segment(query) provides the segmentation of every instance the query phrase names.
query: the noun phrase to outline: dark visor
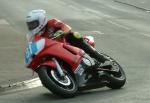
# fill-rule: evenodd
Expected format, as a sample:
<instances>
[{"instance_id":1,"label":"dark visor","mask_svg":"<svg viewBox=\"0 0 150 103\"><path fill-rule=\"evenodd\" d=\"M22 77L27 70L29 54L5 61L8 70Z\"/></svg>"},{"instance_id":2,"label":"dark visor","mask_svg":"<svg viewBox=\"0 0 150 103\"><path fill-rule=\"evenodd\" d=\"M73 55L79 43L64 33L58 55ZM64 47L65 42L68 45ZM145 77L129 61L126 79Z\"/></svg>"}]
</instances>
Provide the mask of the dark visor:
<instances>
[{"instance_id":1,"label":"dark visor","mask_svg":"<svg viewBox=\"0 0 150 103\"><path fill-rule=\"evenodd\" d=\"M37 20L31 22L27 22L28 29L31 30L32 30L39 26L39 21Z\"/></svg>"}]
</instances>

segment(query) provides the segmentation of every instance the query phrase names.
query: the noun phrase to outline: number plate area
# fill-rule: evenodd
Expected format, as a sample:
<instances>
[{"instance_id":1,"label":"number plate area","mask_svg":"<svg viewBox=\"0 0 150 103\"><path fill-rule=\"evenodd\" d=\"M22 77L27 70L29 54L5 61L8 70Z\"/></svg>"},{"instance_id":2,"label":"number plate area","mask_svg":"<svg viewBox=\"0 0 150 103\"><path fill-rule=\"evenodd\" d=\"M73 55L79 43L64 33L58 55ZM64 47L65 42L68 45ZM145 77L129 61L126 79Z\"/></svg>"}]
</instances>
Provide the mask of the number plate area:
<instances>
[{"instance_id":1,"label":"number plate area","mask_svg":"<svg viewBox=\"0 0 150 103\"><path fill-rule=\"evenodd\" d=\"M31 62L33 58L31 57L38 55L38 53L42 51L44 49L45 43L45 39L42 39L36 42L28 42L28 46L27 44L24 60L25 58L25 65L28 66Z\"/></svg>"}]
</instances>

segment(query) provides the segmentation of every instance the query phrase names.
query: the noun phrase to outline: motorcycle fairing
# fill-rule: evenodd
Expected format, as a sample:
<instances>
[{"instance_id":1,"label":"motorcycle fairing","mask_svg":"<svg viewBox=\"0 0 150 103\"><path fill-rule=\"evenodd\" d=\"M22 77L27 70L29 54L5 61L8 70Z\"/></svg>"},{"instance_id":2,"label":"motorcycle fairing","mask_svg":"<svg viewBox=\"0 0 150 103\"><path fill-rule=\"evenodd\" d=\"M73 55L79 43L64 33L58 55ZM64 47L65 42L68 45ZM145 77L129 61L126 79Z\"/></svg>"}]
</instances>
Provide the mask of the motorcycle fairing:
<instances>
[{"instance_id":1,"label":"motorcycle fairing","mask_svg":"<svg viewBox=\"0 0 150 103\"><path fill-rule=\"evenodd\" d=\"M88 81L86 78L87 74L85 74L85 69L86 69L83 65L82 60L81 62L78 66L76 70L74 71L75 75L78 85L78 87L82 87L85 86L87 81Z\"/></svg>"},{"instance_id":2,"label":"motorcycle fairing","mask_svg":"<svg viewBox=\"0 0 150 103\"><path fill-rule=\"evenodd\" d=\"M31 63L32 59L33 56L38 54L38 53L42 51L45 45L45 39L41 39L41 40L36 41L38 42L29 42L26 49L25 56L25 65L27 66Z\"/></svg>"},{"instance_id":3,"label":"motorcycle fairing","mask_svg":"<svg viewBox=\"0 0 150 103\"><path fill-rule=\"evenodd\" d=\"M86 64L84 58L82 58L82 60L78 67L77 68L74 73L75 73L75 75L78 85L78 87L81 87L93 85L96 83L94 82L93 84L93 81L97 80L95 79L97 78L92 78L96 76L92 74L87 72L88 69L91 68L92 65L88 65L87 62Z\"/></svg>"},{"instance_id":4,"label":"motorcycle fairing","mask_svg":"<svg viewBox=\"0 0 150 103\"><path fill-rule=\"evenodd\" d=\"M39 66L43 64L44 63L39 63L41 62L41 58L44 58L45 56L49 56L58 58L64 61L70 65L72 70L72 71L76 71L75 70L80 63L83 53L84 54L83 50L80 49L66 44L56 41L45 38L44 37L45 41L45 45L43 49L42 48L42 52L41 50L38 55L33 59L28 67L32 68L34 70L38 68Z\"/></svg>"},{"instance_id":5,"label":"motorcycle fairing","mask_svg":"<svg viewBox=\"0 0 150 103\"><path fill-rule=\"evenodd\" d=\"M52 61L48 60L50 61L46 61L43 63L39 65L42 66L49 66L53 68L56 68L57 67L54 61Z\"/></svg>"}]
</instances>

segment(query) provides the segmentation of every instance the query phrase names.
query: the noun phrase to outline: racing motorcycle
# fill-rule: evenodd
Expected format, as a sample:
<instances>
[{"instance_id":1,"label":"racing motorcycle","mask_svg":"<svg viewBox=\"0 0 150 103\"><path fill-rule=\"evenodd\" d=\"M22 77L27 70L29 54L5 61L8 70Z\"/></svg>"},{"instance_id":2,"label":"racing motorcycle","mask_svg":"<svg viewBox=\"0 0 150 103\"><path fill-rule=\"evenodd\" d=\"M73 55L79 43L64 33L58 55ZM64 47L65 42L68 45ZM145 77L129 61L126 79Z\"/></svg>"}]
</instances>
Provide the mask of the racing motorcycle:
<instances>
[{"instance_id":1,"label":"racing motorcycle","mask_svg":"<svg viewBox=\"0 0 150 103\"><path fill-rule=\"evenodd\" d=\"M99 62L93 58L92 58L81 49L73 46L69 44L65 38L61 38L58 40L56 40L57 36L51 39L45 38L38 35L37 35L33 37L31 37L35 39L34 40L30 38L30 40L28 40L27 46L25 54L25 61L26 67L31 69L37 73L44 87L45 87L53 93L61 97L66 97L66 98L75 96L78 92L85 90L93 89L107 86L108 87L112 89L118 89L124 86L126 81L126 77L122 67L117 63L114 59L107 55L102 53L100 54L102 55L109 60L112 61L112 66L111 68L105 67L101 67ZM95 45L94 38L91 36L84 36L85 41L91 45L94 49Z\"/></svg>"}]
</instances>

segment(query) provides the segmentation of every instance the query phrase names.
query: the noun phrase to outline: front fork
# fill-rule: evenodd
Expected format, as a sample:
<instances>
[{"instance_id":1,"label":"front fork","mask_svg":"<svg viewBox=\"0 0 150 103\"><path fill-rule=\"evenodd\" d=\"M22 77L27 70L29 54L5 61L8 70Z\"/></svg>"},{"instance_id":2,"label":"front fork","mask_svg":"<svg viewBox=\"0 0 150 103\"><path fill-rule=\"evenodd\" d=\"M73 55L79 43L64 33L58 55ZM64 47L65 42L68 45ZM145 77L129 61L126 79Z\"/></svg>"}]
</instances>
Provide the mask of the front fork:
<instances>
[{"instance_id":1,"label":"front fork","mask_svg":"<svg viewBox=\"0 0 150 103\"><path fill-rule=\"evenodd\" d=\"M52 59L55 63L56 64L56 68L60 76L60 77L64 77L65 75L61 67L56 59L57 58L52 58Z\"/></svg>"}]
</instances>

